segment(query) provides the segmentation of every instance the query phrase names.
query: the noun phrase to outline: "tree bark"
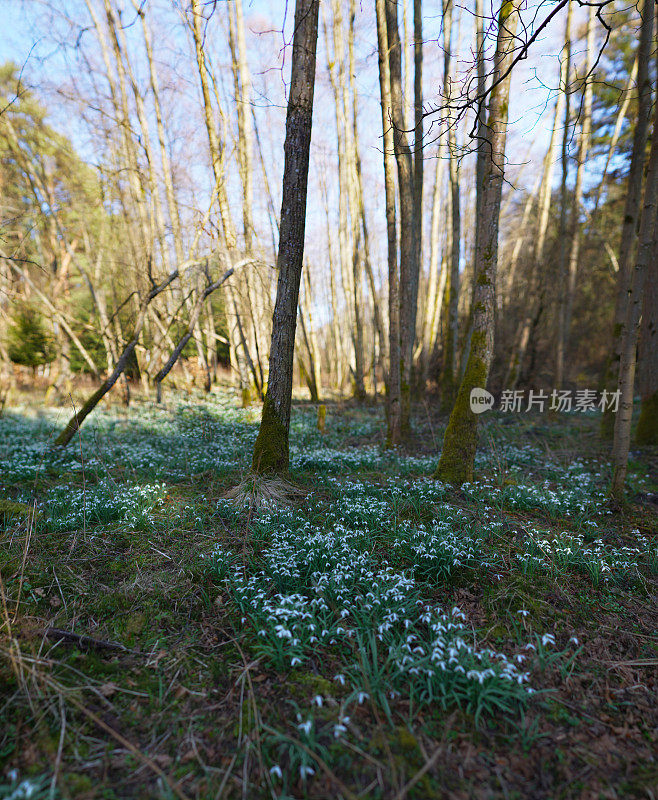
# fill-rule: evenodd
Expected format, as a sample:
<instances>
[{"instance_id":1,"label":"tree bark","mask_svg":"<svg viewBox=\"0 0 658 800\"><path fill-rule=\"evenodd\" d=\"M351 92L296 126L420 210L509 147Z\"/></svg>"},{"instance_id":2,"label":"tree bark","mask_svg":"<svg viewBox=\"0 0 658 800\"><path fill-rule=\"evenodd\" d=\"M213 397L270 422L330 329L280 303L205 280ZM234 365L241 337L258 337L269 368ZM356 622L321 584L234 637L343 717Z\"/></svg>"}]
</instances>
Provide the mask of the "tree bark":
<instances>
[{"instance_id":1,"label":"tree bark","mask_svg":"<svg viewBox=\"0 0 658 800\"><path fill-rule=\"evenodd\" d=\"M650 73L649 66L654 38L654 0L644 0L642 11L642 23L637 56L638 62L638 105L637 120L634 128L632 149L619 252L615 308L611 344L611 354L604 378L604 387L613 388L619 373L622 343L625 333L625 324L631 268L637 239L646 146L650 121L653 88ZM601 434L604 438L610 438L613 434L615 423L614 415L608 410L602 417Z\"/></svg>"},{"instance_id":2,"label":"tree bark","mask_svg":"<svg viewBox=\"0 0 658 800\"><path fill-rule=\"evenodd\" d=\"M449 173L451 200L451 237L449 280L447 289L448 297L448 310L441 382L442 407L444 411L449 411L453 405L456 386L458 331L458 318L460 279L459 273L461 228L459 173L456 138L455 123L449 119L448 126ZM453 0L446 0L443 10L444 54L444 95L446 103L451 104L451 58L453 18Z\"/></svg>"},{"instance_id":3,"label":"tree bark","mask_svg":"<svg viewBox=\"0 0 658 800\"><path fill-rule=\"evenodd\" d=\"M423 211L424 189L423 110L423 90L422 86L423 70L423 37L422 14L422 0L414 0L413 5L414 35L414 140L413 163L413 223L414 267L417 295L421 272L421 266L423 254ZM422 325L419 325L419 336L422 342ZM414 332L416 328L416 318L414 314ZM424 374L421 369L421 379Z\"/></svg>"},{"instance_id":4,"label":"tree bark","mask_svg":"<svg viewBox=\"0 0 658 800\"><path fill-rule=\"evenodd\" d=\"M402 440L401 378L400 334L400 299L396 221L395 183L393 157L394 145L391 123L391 83L388 53L389 49L385 5L386 0L376 0L376 9L379 63L379 75L382 121L386 219L387 223L389 319L389 357L387 415L387 446L397 446Z\"/></svg>"},{"instance_id":5,"label":"tree bark","mask_svg":"<svg viewBox=\"0 0 658 800\"><path fill-rule=\"evenodd\" d=\"M619 397L619 406L615 419L612 459L614 470L611 491L612 498L619 501L623 498L630 445L637 343L643 300L644 285L656 247L655 242L657 219L658 181L658 102L656 102L651 145L640 224L638 253L630 277L621 351L618 385Z\"/></svg>"},{"instance_id":6,"label":"tree bark","mask_svg":"<svg viewBox=\"0 0 658 800\"><path fill-rule=\"evenodd\" d=\"M277 264L279 275L273 320L268 387L264 403L260 428L253 454L253 470L258 473L286 473L289 466L289 433L292 390L294 349L298 300L303 261L310 145L311 139L318 27L319 0L296 0L295 25L286 127L285 156L280 224L280 237Z\"/></svg>"},{"instance_id":7,"label":"tree bark","mask_svg":"<svg viewBox=\"0 0 658 800\"><path fill-rule=\"evenodd\" d=\"M571 97L570 83L571 79L571 32L572 10L573 4L568 2L565 32L565 82L564 87L565 97L561 160L562 174L560 190L560 209L558 242L559 248L558 271L558 283L562 290L559 297L555 371L554 387L561 390L564 378L564 352L566 313L566 302L567 262L568 255L567 242L567 205L568 201L567 192L567 185L569 165L569 143L571 135L570 131Z\"/></svg>"},{"instance_id":8,"label":"tree bark","mask_svg":"<svg viewBox=\"0 0 658 800\"><path fill-rule=\"evenodd\" d=\"M658 219L654 231L653 253L646 277L639 348L639 391L641 399L641 407L635 435L635 440L638 445L658 445Z\"/></svg>"},{"instance_id":9,"label":"tree bark","mask_svg":"<svg viewBox=\"0 0 658 800\"><path fill-rule=\"evenodd\" d=\"M594 50L594 38L595 10L594 6L589 6L586 40L586 55L584 68L585 74L583 90L583 108L578 147L577 163L571 221L571 228L569 232L570 245L568 269L562 351L566 354L568 349L577 278L581 238L581 217L583 209L583 181L585 165L589 154L592 120L592 105L593 99L592 80L590 75Z\"/></svg>"},{"instance_id":10,"label":"tree bark","mask_svg":"<svg viewBox=\"0 0 658 800\"><path fill-rule=\"evenodd\" d=\"M499 11L497 40L493 71L493 85L490 96L487 123L485 131L487 152L481 206L482 220L481 233L476 256L476 278L473 302L473 327L467 364L445 434L442 452L435 474L437 478L445 482L458 485L473 479L474 460L477 444L477 415L470 410L470 392L477 387L485 390L493 354L494 330L495 291L498 253L498 234L500 206L504 174L506 135L511 74L502 77L511 67L514 49L514 36L518 22L520 0L504 0Z\"/></svg>"},{"instance_id":11,"label":"tree bark","mask_svg":"<svg viewBox=\"0 0 658 800\"><path fill-rule=\"evenodd\" d=\"M565 100L564 92L560 91L556 100L551 138L544 160L540 193L538 203L538 218L533 255L528 281L530 302L526 303L519 328L514 342L504 382L504 389L514 390L518 383L538 308L542 306L545 282L544 269L544 249L548 227L552 193L552 179L557 153L557 131ZM566 61L561 66L560 86L564 85Z\"/></svg>"},{"instance_id":12,"label":"tree bark","mask_svg":"<svg viewBox=\"0 0 658 800\"><path fill-rule=\"evenodd\" d=\"M398 0L385 0L391 104L390 108L395 158L397 166L400 215L400 265L399 274L400 310L401 432L404 437L410 433L412 368L418 289L418 271L415 256L413 211L414 205L414 180L412 154L405 131L404 99L402 89L401 52L398 24Z\"/></svg>"}]
</instances>

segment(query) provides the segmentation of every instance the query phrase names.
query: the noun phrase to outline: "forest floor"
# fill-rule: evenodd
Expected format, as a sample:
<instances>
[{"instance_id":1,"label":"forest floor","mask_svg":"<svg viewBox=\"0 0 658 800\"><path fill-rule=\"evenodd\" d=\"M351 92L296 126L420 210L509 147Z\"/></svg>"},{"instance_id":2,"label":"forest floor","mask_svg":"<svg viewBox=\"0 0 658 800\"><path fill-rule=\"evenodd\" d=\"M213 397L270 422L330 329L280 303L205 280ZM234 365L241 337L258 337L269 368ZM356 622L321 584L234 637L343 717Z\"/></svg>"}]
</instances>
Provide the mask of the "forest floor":
<instances>
[{"instance_id":1,"label":"forest floor","mask_svg":"<svg viewBox=\"0 0 658 800\"><path fill-rule=\"evenodd\" d=\"M269 487L275 498L266 508L238 508L225 493L245 478L257 429L258 409L235 410L235 398L226 393L97 410L64 452L48 446L69 415L67 409L10 408L0 418L0 592L0 798L352 798L658 798L658 453L633 451L626 504L613 510L605 496L610 474L596 414L484 414L474 483L456 490L431 479L446 422L427 403L416 407L413 441L397 452L383 450L383 408L329 404L324 435L317 430L315 408L296 403L291 431L292 491L285 485Z\"/></svg>"}]
</instances>

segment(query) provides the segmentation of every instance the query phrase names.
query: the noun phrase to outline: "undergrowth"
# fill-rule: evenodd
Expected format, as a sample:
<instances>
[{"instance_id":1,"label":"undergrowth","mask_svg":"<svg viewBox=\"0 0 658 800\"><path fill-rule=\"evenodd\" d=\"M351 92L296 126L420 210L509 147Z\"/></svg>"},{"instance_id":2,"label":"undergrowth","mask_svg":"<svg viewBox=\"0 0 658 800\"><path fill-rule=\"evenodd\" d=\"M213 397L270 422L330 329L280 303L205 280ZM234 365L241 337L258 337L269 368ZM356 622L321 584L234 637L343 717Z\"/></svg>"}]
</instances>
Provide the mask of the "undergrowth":
<instances>
[{"instance_id":1,"label":"undergrowth","mask_svg":"<svg viewBox=\"0 0 658 800\"><path fill-rule=\"evenodd\" d=\"M522 761L557 741L568 719L600 719L606 702L595 688L608 668L604 655L624 647L626 670L647 669L657 662L651 629L658 565L655 514L638 500L655 492L638 453L628 503L621 514L611 512L606 495L609 473L603 452L579 445L580 420L485 422L474 482L456 490L430 478L438 455L425 444L443 431L437 419L408 449L385 449L379 410L329 407L325 434L318 433L314 408L296 407L291 432L291 482L259 490L247 471L257 430L257 412L236 409L229 394L212 399L189 398L162 408L146 404L131 410L100 408L65 451L50 448L59 412L9 409L0 420L0 470L5 507L0 566L2 600L0 797L353 797L432 797L467 790L475 779L490 787L491 796L514 796L505 786L524 786ZM531 796L567 796L575 748ZM637 721L638 735L649 750L656 738ZM462 774L439 766L462 753ZM488 751L505 766L487 773ZM463 757L467 744L482 760L471 763ZM651 683L630 674L624 686ZM608 715L628 713L623 699ZM586 716L568 717L574 701Z\"/></svg>"}]
</instances>

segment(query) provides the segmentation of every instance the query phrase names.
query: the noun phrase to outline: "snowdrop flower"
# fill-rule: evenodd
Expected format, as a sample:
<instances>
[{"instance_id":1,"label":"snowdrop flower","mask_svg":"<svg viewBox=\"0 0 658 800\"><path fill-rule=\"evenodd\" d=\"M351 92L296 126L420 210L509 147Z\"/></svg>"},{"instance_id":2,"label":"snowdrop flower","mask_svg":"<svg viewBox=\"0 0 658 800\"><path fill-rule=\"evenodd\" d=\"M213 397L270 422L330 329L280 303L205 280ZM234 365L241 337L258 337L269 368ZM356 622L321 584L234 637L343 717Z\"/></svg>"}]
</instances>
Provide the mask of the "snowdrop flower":
<instances>
[{"instance_id":1,"label":"snowdrop flower","mask_svg":"<svg viewBox=\"0 0 658 800\"><path fill-rule=\"evenodd\" d=\"M314 769L307 765L302 765L300 768L300 776L303 781L308 777L314 774Z\"/></svg>"},{"instance_id":2,"label":"snowdrop flower","mask_svg":"<svg viewBox=\"0 0 658 800\"><path fill-rule=\"evenodd\" d=\"M572 643L577 646L578 644L579 646L579 639L578 641L577 637L574 636L569 639L569 643Z\"/></svg>"},{"instance_id":3,"label":"snowdrop flower","mask_svg":"<svg viewBox=\"0 0 658 800\"><path fill-rule=\"evenodd\" d=\"M529 611L525 609L521 609L516 612L519 614L520 614L524 617L526 617L529 613Z\"/></svg>"},{"instance_id":4,"label":"snowdrop flower","mask_svg":"<svg viewBox=\"0 0 658 800\"><path fill-rule=\"evenodd\" d=\"M276 776L280 781L282 778L282 771L279 765L275 765L269 769L270 774Z\"/></svg>"},{"instance_id":5,"label":"snowdrop flower","mask_svg":"<svg viewBox=\"0 0 658 800\"><path fill-rule=\"evenodd\" d=\"M553 635L549 634L544 634L542 638L542 645L545 646L548 644L555 644L555 639Z\"/></svg>"},{"instance_id":6,"label":"snowdrop flower","mask_svg":"<svg viewBox=\"0 0 658 800\"><path fill-rule=\"evenodd\" d=\"M345 684L345 678L342 674L338 674L334 676L334 681L335 681L339 682L343 687Z\"/></svg>"},{"instance_id":7,"label":"snowdrop flower","mask_svg":"<svg viewBox=\"0 0 658 800\"><path fill-rule=\"evenodd\" d=\"M302 662L300 658L298 657L293 657L291 660L291 666L293 666L293 667L301 664Z\"/></svg>"},{"instance_id":8,"label":"snowdrop flower","mask_svg":"<svg viewBox=\"0 0 658 800\"><path fill-rule=\"evenodd\" d=\"M313 702L319 707L323 707L323 699L321 695L317 695L313 698Z\"/></svg>"},{"instance_id":9,"label":"snowdrop flower","mask_svg":"<svg viewBox=\"0 0 658 800\"><path fill-rule=\"evenodd\" d=\"M299 730L301 730L308 736L310 733L312 726L312 720L309 719L302 723L301 723L297 726Z\"/></svg>"}]
</instances>

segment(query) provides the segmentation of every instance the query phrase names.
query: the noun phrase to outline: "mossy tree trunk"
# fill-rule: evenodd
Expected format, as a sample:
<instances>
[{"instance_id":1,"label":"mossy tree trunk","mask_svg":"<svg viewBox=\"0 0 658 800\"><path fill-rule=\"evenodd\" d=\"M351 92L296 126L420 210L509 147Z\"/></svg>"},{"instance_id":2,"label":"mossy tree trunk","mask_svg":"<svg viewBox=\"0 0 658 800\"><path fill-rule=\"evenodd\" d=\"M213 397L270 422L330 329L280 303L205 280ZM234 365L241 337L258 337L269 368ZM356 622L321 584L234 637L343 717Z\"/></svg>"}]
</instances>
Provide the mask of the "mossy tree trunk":
<instances>
[{"instance_id":1,"label":"mossy tree trunk","mask_svg":"<svg viewBox=\"0 0 658 800\"><path fill-rule=\"evenodd\" d=\"M604 386L608 389L614 388L618 378L622 344L625 324L631 268L637 239L646 149L650 120L653 89L649 66L653 44L654 10L654 0L644 0L642 11L642 23L637 54L638 71L637 75L638 101L637 117L633 133L633 143L627 185L621 240L619 250L616 294L613 326L611 340L611 353L604 378ZM612 438L615 425L614 414L608 410L602 415L601 434L604 438Z\"/></svg>"},{"instance_id":2,"label":"mossy tree trunk","mask_svg":"<svg viewBox=\"0 0 658 800\"><path fill-rule=\"evenodd\" d=\"M253 470L258 473L286 473L289 465L289 431L292 391L294 348L298 301L303 262L309 159L311 136L318 28L319 0L296 0L295 23L286 127L285 156L280 223L280 234L277 266L279 274L274 312L270 353L268 386L263 408L261 423L253 454Z\"/></svg>"},{"instance_id":3,"label":"mossy tree trunk","mask_svg":"<svg viewBox=\"0 0 658 800\"><path fill-rule=\"evenodd\" d=\"M646 279L639 350L639 386L641 401L641 409L635 436L636 443L640 445L658 445L658 220L657 218L654 234L653 254Z\"/></svg>"},{"instance_id":4,"label":"mossy tree trunk","mask_svg":"<svg viewBox=\"0 0 658 800\"><path fill-rule=\"evenodd\" d=\"M629 282L627 310L624 326L624 333L620 355L618 389L620 393L619 408L615 417L614 435L612 456L614 471L610 495L616 500L621 500L624 489L630 445L637 344L646 279L655 250L654 238L656 234L658 198L658 101L656 106L651 145L640 224L638 252Z\"/></svg>"},{"instance_id":5,"label":"mossy tree trunk","mask_svg":"<svg viewBox=\"0 0 658 800\"><path fill-rule=\"evenodd\" d=\"M477 416L470 409L470 395L472 389L486 386L493 353L494 336L495 289L498 254L498 231L504 168L510 82L510 69L513 57L514 36L518 22L518 0L511 2L503 0L498 19L498 31L487 123L484 132L486 139L486 158L482 190L480 227L476 257L476 279L473 303L473 326L467 363L445 434L442 452L435 474L438 479L457 485L472 480L477 440Z\"/></svg>"}]
</instances>

